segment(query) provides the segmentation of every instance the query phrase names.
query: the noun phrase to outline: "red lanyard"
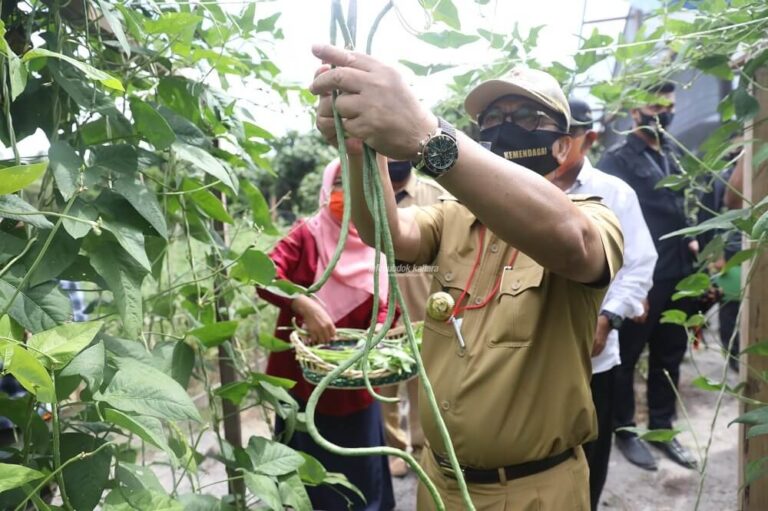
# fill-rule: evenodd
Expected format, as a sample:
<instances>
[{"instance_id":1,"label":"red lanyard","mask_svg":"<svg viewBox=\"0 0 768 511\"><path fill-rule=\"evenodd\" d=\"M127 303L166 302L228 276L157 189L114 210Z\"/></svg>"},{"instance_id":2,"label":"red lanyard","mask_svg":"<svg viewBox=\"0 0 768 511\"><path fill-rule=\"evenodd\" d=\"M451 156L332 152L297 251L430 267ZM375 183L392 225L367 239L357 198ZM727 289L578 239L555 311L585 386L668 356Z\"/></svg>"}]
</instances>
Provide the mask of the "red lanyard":
<instances>
[{"instance_id":1,"label":"red lanyard","mask_svg":"<svg viewBox=\"0 0 768 511\"><path fill-rule=\"evenodd\" d=\"M478 236L479 240L479 249L469 277L464 289L461 294L452 311L451 318L455 318L464 311L469 310L473 310L482 308L489 303L492 298L496 295L499 289L503 274L503 269L497 278L494 287L481 303L462 307L461 305L465 298L473 280L475 274L480 264L484 250L484 240L485 226L481 226ZM514 249L509 262L508 267L512 267L518 254L518 250Z\"/></svg>"}]
</instances>

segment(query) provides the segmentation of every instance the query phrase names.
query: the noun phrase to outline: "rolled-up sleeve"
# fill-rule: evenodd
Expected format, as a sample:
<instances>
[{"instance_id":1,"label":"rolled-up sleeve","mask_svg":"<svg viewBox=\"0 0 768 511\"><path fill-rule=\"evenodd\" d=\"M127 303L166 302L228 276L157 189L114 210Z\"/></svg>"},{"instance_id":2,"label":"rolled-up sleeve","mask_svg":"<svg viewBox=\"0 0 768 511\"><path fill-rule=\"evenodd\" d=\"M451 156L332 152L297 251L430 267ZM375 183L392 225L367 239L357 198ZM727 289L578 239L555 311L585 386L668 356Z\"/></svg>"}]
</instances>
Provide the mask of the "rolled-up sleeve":
<instances>
[{"instance_id":1,"label":"rolled-up sleeve","mask_svg":"<svg viewBox=\"0 0 768 511\"><path fill-rule=\"evenodd\" d=\"M406 261L417 265L428 264L433 262L436 258L439 248L443 229L444 209L444 202L423 207L415 206L407 208L413 212L413 217L420 232L420 244L418 254L414 261Z\"/></svg>"},{"instance_id":2,"label":"rolled-up sleeve","mask_svg":"<svg viewBox=\"0 0 768 511\"><path fill-rule=\"evenodd\" d=\"M624 240L619 220L610 208L595 198L590 198L586 199L572 199L575 205L592 220L600 235L605 254L606 261L609 267L610 279L612 281L622 267L623 263Z\"/></svg>"}]
</instances>

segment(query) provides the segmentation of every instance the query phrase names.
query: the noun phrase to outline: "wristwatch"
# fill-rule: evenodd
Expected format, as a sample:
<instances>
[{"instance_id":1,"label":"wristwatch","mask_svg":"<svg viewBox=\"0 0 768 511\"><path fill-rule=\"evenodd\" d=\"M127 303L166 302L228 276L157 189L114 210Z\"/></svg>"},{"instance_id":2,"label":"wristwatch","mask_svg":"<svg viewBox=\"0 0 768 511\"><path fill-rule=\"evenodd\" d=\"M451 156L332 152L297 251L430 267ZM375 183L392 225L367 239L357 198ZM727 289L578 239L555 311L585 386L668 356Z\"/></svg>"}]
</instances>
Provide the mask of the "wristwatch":
<instances>
[{"instance_id":1,"label":"wristwatch","mask_svg":"<svg viewBox=\"0 0 768 511\"><path fill-rule=\"evenodd\" d=\"M616 330L620 329L623 323L624 319L623 317L619 315L606 310L601 310L599 314L607 318L610 325L612 329L616 329Z\"/></svg>"},{"instance_id":2,"label":"wristwatch","mask_svg":"<svg viewBox=\"0 0 768 511\"><path fill-rule=\"evenodd\" d=\"M450 124L442 118L438 118L438 127L435 132L427 136L420 144L420 149L418 155L421 158L413 163L414 168L436 179L443 175L452 168L458 158L458 149L456 133L456 129Z\"/></svg>"}]
</instances>

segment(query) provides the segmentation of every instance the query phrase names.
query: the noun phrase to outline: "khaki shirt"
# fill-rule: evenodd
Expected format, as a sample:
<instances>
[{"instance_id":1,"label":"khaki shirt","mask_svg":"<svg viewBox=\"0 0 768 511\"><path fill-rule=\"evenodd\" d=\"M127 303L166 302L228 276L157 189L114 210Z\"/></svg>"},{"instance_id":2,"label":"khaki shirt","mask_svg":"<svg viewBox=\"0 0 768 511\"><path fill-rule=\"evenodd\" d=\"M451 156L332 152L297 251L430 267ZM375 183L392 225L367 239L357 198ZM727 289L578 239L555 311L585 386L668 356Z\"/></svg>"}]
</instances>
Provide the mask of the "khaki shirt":
<instances>
[{"instance_id":1,"label":"khaki shirt","mask_svg":"<svg viewBox=\"0 0 768 511\"><path fill-rule=\"evenodd\" d=\"M432 265L421 265L414 267L412 271L402 272L398 271L396 276L411 322L423 321L425 316L425 307L433 277ZM448 193L434 181L423 179L413 174L404 189L405 195L397 204L399 208L414 206L426 206L438 203L438 198Z\"/></svg>"},{"instance_id":2,"label":"khaki shirt","mask_svg":"<svg viewBox=\"0 0 768 511\"><path fill-rule=\"evenodd\" d=\"M421 233L421 251L414 264L436 263L437 270L430 292L448 291L457 301L467 282L479 249L483 249L483 256L468 293L467 304L481 303L493 288L499 274L503 271L500 290L484 308L464 312L462 330L467 350L460 349L452 324L426 318L422 354L427 372L461 464L479 468L493 468L545 458L594 439L597 433L596 417L590 391L591 366L590 357L596 320L607 287L595 288L555 275L521 252L513 267L507 268L513 249L491 232L486 230L484 247L477 247L480 224L468 209L454 200L447 199L434 206L416 209L415 218ZM622 264L623 240L618 221L609 209L594 198L571 197L576 206L593 220L600 232L612 279ZM425 434L435 452L446 452L429 407L421 406L421 420ZM421 403L427 402L421 389Z\"/></svg>"}]
</instances>

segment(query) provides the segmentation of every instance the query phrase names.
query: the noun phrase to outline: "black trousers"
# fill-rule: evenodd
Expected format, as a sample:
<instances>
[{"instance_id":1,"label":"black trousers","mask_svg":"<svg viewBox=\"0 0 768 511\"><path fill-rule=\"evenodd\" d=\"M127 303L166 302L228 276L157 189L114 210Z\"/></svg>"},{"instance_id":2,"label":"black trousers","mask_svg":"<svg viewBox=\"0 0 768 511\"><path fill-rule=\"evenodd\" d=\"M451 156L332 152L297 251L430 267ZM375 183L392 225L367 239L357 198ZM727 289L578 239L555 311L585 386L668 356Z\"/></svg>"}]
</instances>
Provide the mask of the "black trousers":
<instances>
[{"instance_id":1,"label":"black trousers","mask_svg":"<svg viewBox=\"0 0 768 511\"><path fill-rule=\"evenodd\" d=\"M613 431L612 423L613 419L615 379L618 365L607 371L592 375L591 384L592 399L596 410L598 425L598 439L583 445L584 450L589 469L590 498L592 511L596 511L598 507L600 496L606 480L611 450Z\"/></svg>"},{"instance_id":2,"label":"black trousers","mask_svg":"<svg viewBox=\"0 0 768 511\"><path fill-rule=\"evenodd\" d=\"M655 281L648 295L649 313L645 323L637 323L628 319L621 328L619 334L621 363L616 374L616 387L614 403L614 428L635 426L634 372L638 360L646 344L649 346L649 364L647 388L647 397L649 412L649 429L671 429L676 409L676 398L674 390L664 373L666 369L676 388L679 378L679 367L687 348L687 337L684 327L677 325L659 323L662 312L669 309L679 309L689 313L695 309L695 303L690 300L671 301L677 279ZM629 435L625 432L616 432L617 435Z\"/></svg>"},{"instance_id":3,"label":"black trousers","mask_svg":"<svg viewBox=\"0 0 768 511\"><path fill-rule=\"evenodd\" d=\"M731 337L738 328L737 322L740 303L739 301L728 301L722 300L719 306L719 316L721 341L724 349L728 348ZM739 332L736 332L733 344L731 348L731 354L737 357L740 351L740 339Z\"/></svg>"}]
</instances>

